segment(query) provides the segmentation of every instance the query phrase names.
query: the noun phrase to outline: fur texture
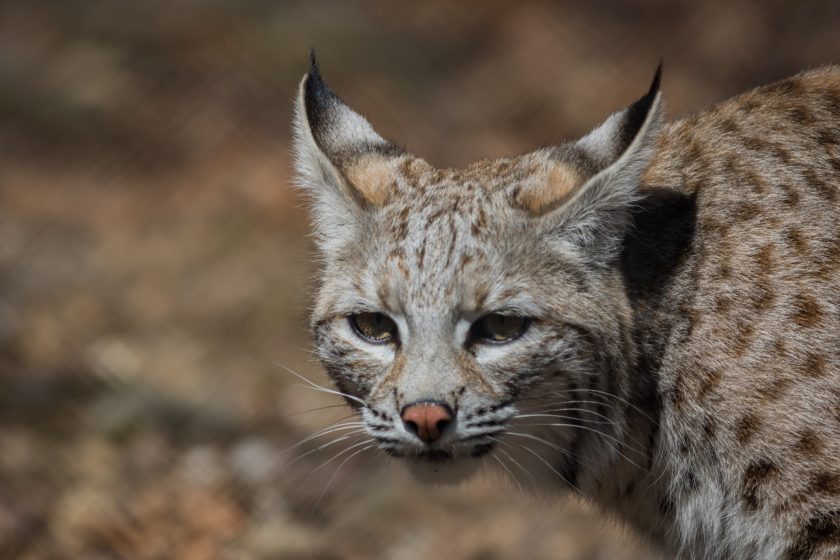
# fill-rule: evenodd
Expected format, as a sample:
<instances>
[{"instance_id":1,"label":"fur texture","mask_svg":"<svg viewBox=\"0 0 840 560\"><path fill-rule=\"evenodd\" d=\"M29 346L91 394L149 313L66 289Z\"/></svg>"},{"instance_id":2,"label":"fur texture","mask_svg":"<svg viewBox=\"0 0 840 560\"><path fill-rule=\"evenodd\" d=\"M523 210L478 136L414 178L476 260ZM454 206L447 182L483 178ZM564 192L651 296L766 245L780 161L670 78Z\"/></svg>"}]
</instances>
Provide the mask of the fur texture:
<instances>
[{"instance_id":1,"label":"fur texture","mask_svg":"<svg viewBox=\"0 0 840 560\"><path fill-rule=\"evenodd\" d=\"M436 481L461 479L483 462L504 469L522 488L572 490L618 514L673 554L686 558L825 559L840 556L840 128L840 68L823 68L750 92L686 120L662 125L659 71L648 94L579 141L505 159L477 162L464 169L437 169L380 137L365 119L348 108L323 82L314 62L302 82L296 108L295 134L300 182L312 200L314 223L324 264L312 325L315 344L327 371L363 417L368 432L386 452L403 458L419 477ZM399 419L407 404L426 401L445 403L456 417L436 443L421 442ZM476 322L491 313L528 319L527 330L501 345L473 337ZM394 320L396 336L389 344L375 344L358 334L349 318L361 313L380 313Z\"/></svg>"}]
</instances>

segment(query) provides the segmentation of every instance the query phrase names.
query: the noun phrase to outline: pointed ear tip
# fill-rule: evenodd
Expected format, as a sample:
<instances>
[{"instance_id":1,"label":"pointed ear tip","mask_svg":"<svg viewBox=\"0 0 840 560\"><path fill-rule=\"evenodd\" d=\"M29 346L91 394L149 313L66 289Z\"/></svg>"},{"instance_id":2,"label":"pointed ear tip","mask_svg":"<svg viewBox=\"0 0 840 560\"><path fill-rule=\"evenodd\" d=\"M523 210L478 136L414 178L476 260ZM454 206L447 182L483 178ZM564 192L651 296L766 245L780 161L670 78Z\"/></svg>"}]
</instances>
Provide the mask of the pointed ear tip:
<instances>
[{"instance_id":1,"label":"pointed ear tip","mask_svg":"<svg viewBox=\"0 0 840 560\"><path fill-rule=\"evenodd\" d=\"M661 84L661 80L663 67L663 60L661 57L657 66L655 72L650 88L649 93L653 94L659 92Z\"/></svg>"},{"instance_id":2,"label":"pointed ear tip","mask_svg":"<svg viewBox=\"0 0 840 560\"><path fill-rule=\"evenodd\" d=\"M320 77L320 71L318 65L317 57L316 52L314 46L311 46L309 52L309 60L310 64L308 74L314 77Z\"/></svg>"},{"instance_id":3,"label":"pointed ear tip","mask_svg":"<svg viewBox=\"0 0 840 560\"><path fill-rule=\"evenodd\" d=\"M304 76L301 82L301 90L303 98L308 110L315 110L316 106L323 105L329 98L334 96L328 85L324 81L319 68L317 58L314 47L311 47L309 55L310 61L310 66L308 71ZM313 113L308 116L312 117Z\"/></svg>"}]
</instances>

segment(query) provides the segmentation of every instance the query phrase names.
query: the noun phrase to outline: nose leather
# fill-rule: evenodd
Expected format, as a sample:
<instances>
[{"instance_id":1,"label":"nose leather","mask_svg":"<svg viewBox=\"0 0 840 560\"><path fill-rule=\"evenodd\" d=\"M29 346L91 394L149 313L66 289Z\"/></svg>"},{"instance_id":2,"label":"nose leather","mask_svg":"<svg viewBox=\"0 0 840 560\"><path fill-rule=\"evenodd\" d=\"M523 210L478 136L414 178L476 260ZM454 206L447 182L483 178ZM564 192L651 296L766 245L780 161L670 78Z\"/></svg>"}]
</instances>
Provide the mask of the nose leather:
<instances>
[{"instance_id":1,"label":"nose leather","mask_svg":"<svg viewBox=\"0 0 840 560\"><path fill-rule=\"evenodd\" d=\"M441 438L447 426L453 421L453 410L444 404L435 402L421 402L406 406L403 410L401 415L405 428L426 443L433 443Z\"/></svg>"}]
</instances>

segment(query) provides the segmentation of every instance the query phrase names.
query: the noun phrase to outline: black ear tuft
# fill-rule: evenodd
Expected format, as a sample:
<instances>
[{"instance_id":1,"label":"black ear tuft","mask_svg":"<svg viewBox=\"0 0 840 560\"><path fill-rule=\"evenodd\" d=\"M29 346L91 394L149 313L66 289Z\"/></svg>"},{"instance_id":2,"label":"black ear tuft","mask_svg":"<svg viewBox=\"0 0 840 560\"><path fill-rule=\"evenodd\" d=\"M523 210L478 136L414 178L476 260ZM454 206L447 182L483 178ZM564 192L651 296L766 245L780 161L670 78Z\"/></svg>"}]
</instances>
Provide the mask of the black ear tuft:
<instances>
[{"instance_id":1,"label":"black ear tuft","mask_svg":"<svg viewBox=\"0 0 840 560\"><path fill-rule=\"evenodd\" d=\"M314 47L310 49L310 67L305 80L304 87L304 101L307 118L312 129L316 131L322 126L325 114L329 108L335 101L337 97L322 78L318 64Z\"/></svg>"},{"instance_id":2,"label":"black ear tuft","mask_svg":"<svg viewBox=\"0 0 840 560\"><path fill-rule=\"evenodd\" d=\"M645 96L655 96L660 89L661 79L663 65L663 61L661 58L656 69L654 77L648 92Z\"/></svg>"},{"instance_id":3,"label":"black ear tuft","mask_svg":"<svg viewBox=\"0 0 840 560\"><path fill-rule=\"evenodd\" d=\"M658 65L650 87L646 94L626 109L625 123L621 135L621 145L625 146L629 146L644 123L651 108L659 92L662 72L662 60Z\"/></svg>"},{"instance_id":4,"label":"black ear tuft","mask_svg":"<svg viewBox=\"0 0 840 560\"><path fill-rule=\"evenodd\" d=\"M320 73L318 68L316 52L313 45L310 48L309 56L310 62L309 75L319 75Z\"/></svg>"}]
</instances>

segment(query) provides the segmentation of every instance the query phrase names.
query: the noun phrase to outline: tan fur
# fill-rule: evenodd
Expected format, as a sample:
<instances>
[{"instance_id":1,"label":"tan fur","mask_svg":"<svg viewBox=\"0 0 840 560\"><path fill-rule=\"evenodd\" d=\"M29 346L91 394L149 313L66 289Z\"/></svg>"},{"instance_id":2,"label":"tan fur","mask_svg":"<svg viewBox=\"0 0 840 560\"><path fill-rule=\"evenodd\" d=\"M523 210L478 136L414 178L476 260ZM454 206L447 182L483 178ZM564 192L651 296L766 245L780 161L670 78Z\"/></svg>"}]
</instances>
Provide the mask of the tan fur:
<instances>
[{"instance_id":1,"label":"tan fur","mask_svg":"<svg viewBox=\"0 0 840 560\"><path fill-rule=\"evenodd\" d=\"M533 215L538 216L557 208L567 201L574 191L583 184L583 177L574 169L568 165L551 163L531 177L529 182L517 194L515 202L518 206L528 211Z\"/></svg>"},{"instance_id":2,"label":"tan fur","mask_svg":"<svg viewBox=\"0 0 840 560\"><path fill-rule=\"evenodd\" d=\"M351 164L345 172L346 178L349 182L362 196L365 200L374 205L381 206L393 190L394 182L394 171L390 160L375 155L363 157Z\"/></svg>"}]
</instances>

